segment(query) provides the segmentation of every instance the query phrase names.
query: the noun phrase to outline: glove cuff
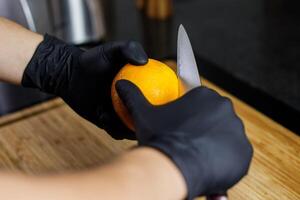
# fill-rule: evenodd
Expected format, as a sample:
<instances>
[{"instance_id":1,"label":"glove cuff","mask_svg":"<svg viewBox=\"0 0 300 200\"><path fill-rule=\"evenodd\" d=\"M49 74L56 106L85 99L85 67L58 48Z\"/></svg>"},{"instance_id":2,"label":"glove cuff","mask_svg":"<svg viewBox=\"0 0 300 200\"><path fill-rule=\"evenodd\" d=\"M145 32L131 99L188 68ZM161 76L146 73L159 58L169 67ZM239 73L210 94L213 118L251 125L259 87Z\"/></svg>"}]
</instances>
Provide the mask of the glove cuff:
<instances>
[{"instance_id":1,"label":"glove cuff","mask_svg":"<svg viewBox=\"0 0 300 200\"><path fill-rule=\"evenodd\" d=\"M45 34L44 39L38 46L35 52L30 61L26 67L23 75L21 84L25 87L37 88L44 92L59 95L60 88L61 88L65 85L64 81L68 80L66 76L70 76L70 67L74 62L78 62L78 55L83 51L74 46L66 44L66 43L58 39L47 34Z\"/></svg>"},{"instance_id":2,"label":"glove cuff","mask_svg":"<svg viewBox=\"0 0 300 200\"><path fill-rule=\"evenodd\" d=\"M146 146L154 148L158 150L164 154L171 159L174 164L178 167L182 174L186 182L188 191L187 200L191 200L200 195L204 194L205 187L204 183L207 179L205 175L205 171L204 167L201 163L197 163L197 158L201 152L198 152L193 149L185 144L180 143L178 138L172 138L165 136L167 137L161 137L158 139L154 139L150 142L146 144L140 146Z\"/></svg>"}]
</instances>

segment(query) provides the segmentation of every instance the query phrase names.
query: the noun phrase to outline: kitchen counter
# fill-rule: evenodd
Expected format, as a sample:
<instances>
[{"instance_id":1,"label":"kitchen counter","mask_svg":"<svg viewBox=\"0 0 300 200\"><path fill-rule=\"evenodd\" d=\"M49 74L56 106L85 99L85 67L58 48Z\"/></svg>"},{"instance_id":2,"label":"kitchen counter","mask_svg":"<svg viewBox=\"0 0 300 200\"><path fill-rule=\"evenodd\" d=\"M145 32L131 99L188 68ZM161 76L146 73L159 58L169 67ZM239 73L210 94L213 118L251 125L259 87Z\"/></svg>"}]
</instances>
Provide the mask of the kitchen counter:
<instances>
[{"instance_id":1,"label":"kitchen counter","mask_svg":"<svg viewBox=\"0 0 300 200\"><path fill-rule=\"evenodd\" d=\"M115 141L102 130L85 121L76 114L60 99L55 99L0 118L0 168L15 171L21 171L28 174L38 174L59 173L90 168L100 165L137 143L127 140L119 141ZM232 99L235 109L244 122L247 134L254 147L254 156L248 176L238 183L234 188L229 191L229 196L231 200L238 200L242 199L249 200L267 200L300 199L300 137L275 122L238 99L203 78L204 85L211 88Z\"/></svg>"}]
</instances>

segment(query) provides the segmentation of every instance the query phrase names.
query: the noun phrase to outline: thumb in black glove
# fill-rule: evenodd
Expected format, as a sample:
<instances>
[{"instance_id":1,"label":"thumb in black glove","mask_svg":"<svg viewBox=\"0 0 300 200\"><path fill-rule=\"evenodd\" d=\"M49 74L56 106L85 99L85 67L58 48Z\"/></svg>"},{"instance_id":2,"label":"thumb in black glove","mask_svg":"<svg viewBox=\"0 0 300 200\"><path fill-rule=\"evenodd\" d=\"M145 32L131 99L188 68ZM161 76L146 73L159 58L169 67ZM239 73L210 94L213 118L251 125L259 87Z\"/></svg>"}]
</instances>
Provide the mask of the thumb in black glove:
<instances>
[{"instance_id":1,"label":"thumb in black glove","mask_svg":"<svg viewBox=\"0 0 300 200\"><path fill-rule=\"evenodd\" d=\"M139 43L135 42L113 42L98 46L88 51L84 51L79 48L75 47L48 35L45 35L44 40L37 49L25 70L22 81L22 85L26 87L38 88L42 91L62 97L66 103L80 115L98 126L105 129L112 136L117 139L129 138L133 139L135 136L120 120L114 111L111 100L111 85L114 77L121 67L128 63L139 65L147 64L148 57Z\"/></svg>"},{"instance_id":2,"label":"thumb in black glove","mask_svg":"<svg viewBox=\"0 0 300 200\"><path fill-rule=\"evenodd\" d=\"M245 134L243 124L234 111L230 100L221 96L212 90L202 87L196 88L177 100L161 106L154 106L150 104L137 87L129 81L122 80L117 82L116 88L120 97L128 109L133 119L136 131L137 138L140 146L148 146L159 150L170 158L177 166L184 176L188 190L188 198L191 199L199 195L206 195L217 194L228 189L238 182L242 177L246 175L249 167L253 152L252 147Z\"/></svg>"}]
</instances>

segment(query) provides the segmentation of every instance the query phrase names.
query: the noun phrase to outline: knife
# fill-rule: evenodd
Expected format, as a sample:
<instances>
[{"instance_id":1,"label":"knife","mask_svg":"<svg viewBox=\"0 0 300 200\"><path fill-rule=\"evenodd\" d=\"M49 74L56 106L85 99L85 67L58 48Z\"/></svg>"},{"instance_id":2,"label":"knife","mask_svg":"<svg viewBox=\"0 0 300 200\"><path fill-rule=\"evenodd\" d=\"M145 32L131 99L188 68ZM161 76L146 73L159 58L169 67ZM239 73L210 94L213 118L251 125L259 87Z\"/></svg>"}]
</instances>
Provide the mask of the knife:
<instances>
[{"instance_id":1,"label":"knife","mask_svg":"<svg viewBox=\"0 0 300 200\"><path fill-rule=\"evenodd\" d=\"M193 51L191 43L185 29L183 25L180 25L179 28L178 32L177 51L177 75L179 78L179 95L183 95L188 92L194 88L201 86L201 82L195 57ZM219 194L215 195L207 196L207 200L228 200L226 192L222 194Z\"/></svg>"}]
</instances>

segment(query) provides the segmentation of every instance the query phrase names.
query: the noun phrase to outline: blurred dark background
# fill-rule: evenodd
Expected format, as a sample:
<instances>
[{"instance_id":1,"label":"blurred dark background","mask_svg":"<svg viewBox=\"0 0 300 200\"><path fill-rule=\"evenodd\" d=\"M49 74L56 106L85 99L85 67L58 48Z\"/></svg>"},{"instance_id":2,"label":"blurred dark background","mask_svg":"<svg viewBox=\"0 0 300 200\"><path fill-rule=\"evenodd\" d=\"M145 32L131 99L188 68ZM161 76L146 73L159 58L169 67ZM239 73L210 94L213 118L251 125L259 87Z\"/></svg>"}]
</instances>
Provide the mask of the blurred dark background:
<instances>
[{"instance_id":1,"label":"blurred dark background","mask_svg":"<svg viewBox=\"0 0 300 200\"><path fill-rule=\"evenodd\" d=\"M43 33L47 32L56 35L69 42L84 48L90 48L103 42L115 40L135 40L142 43L151 57L159 59L168 58L176 58L177 27L180 23L185 26L190 36L198 62L201 75L232 93L241 99L287 127L298 132L299 127L296 121L300 119L300 1L292 0L173 0L173 14L170 18L163 20L151 19L141 11L137 9L135 0L88 0L87 4L82 0L71 1L47 0L7 0L0 3L0 14L29 27L30 17L26 16L26 5L32 13L32 20L35 24L36 31ZM52 97L34 90L26 89L0 82L0 116L45 100ZM67 27L74 22L72 14L66 16L64 10L74 2L80 2L86 10L76 12L75 17L80 17L80 13L88 23L85 27L86 31L80 37L69 33L77 29L73 27ZM92 12L92 18L89 13L84 12ZM66 2L62 6L60 2ZM42 10L47 11L47 15Z\"/></svg>"}]
</instances>

